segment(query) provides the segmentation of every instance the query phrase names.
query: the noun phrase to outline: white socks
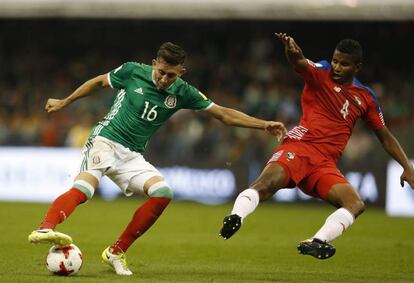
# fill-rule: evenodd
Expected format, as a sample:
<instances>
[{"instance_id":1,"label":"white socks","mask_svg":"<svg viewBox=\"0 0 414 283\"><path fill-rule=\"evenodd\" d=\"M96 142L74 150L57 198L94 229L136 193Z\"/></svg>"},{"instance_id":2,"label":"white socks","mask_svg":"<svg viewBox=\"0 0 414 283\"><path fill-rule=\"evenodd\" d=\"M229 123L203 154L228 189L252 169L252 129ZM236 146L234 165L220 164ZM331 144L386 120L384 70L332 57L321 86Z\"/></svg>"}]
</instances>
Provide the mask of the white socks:
<instances>
[{"instance_id":1,"label":"white socks","mask_svg":"<svg viewBox=\"0 0 414 283\"><path fill-rule=\"evenodd\" d=\"M236 199L231 214L235 214L239 215L242 219L242 220L248 215L252 213L256 208L259 202L259 195L257 191L253 189L249 188L240 193Z\"/></svg>"},{"instance_id":2,"label":"white socks","mask_svg":"<svg viewBox=\"0 0 414 283\"><path fill-rule=\"evenodd\" d=\"M313 237L321 240L329 242L341 235L347 228L353 224L354 220L354 215L344 208L340 208L330 215L326 220L324 225L320 229Z\"/></svg>"},{"instance_id":3,"label":"white socks","mask_svg":"<svg viewBox=\"0 0 414 283\"><path fill-rule=\"evenodd\" d=\"M354 220L354 215L348 210L344 208L339 208L334 212L330 215L329 215L324 224L320 229L314 236L314 238L329 242L340 236L347 228L353 224ZM236 199L231 214L236 214L242 218L242 220L256 209L260 199L257 191L253 189L249 188L240 193Z\"/></svg>"}]
</instances>

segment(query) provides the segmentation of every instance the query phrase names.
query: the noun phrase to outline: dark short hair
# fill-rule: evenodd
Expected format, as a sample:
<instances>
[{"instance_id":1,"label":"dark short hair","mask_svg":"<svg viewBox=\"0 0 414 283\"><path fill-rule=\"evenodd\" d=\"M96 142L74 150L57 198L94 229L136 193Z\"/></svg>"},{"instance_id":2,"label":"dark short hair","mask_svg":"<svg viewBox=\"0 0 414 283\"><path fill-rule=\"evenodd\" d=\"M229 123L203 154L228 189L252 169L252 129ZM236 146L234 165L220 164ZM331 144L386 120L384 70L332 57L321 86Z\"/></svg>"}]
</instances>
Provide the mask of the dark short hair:
<instances>
[{"instance_id":1,"label":"dark short hair","mask_svg":"<svg viewBox=\"0 0 414 283\"><path fill-rule=\"evenodd\" d=\"M186 54L184 50L179 46L170 42L164 42L160 47L157 53L157 58L160 59L164 60L167 64L174 66L179 65L179 64L184 65L185 60L186 58Z\"/></svg>"},{"instance_id":2,"label":"dark short hair","mask_svg":"<svg viewBox=\"0 0 414 283\"><path fill-rule=\"evenodd\" d=\"M362 49L361 45L358 41L351 39L342 39L337 45L335 49L343 53L350 54L354 60L355 63L361 63L362 61Z\"/></svg>"}]
</instances>

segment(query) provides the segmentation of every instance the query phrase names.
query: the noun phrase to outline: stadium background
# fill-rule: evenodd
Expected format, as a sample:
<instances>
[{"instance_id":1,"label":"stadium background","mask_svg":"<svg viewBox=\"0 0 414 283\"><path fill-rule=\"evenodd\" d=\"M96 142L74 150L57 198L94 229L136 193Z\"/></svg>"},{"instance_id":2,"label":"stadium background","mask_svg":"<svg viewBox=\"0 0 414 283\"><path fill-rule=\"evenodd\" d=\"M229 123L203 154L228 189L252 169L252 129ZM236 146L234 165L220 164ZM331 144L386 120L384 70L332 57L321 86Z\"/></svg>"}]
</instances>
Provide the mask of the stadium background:
<instances>
[{"instance_id":1,"label":"stadium background","mask_svg":"<svg viewBox=\"0 0 414 283\"><path fill-rule=\"evenodd\" d=\"M303 83L287 65L282 46L273 36L273 32L286 32L293 35L309 58L315 60L329 59L338 40L347 37L358 39L364 47L364 67L358 78L367 85L373 88L382 107L387 125L399 140L409 157L414 158L413 138L414 106L414 43L411 39L414 31L414 3L410 1L359 1L355 0L307 1L218 1L116 1L36 1L0 1L0 147L3 157L8 153L14 156L28 147L35 151L39 148L80 148L93 125L107 113L114 96L112 90L104 90L101 94L82 99L59 113L48 115L42 110L48 97L63 98L86 80L115 68L126 61L137 61L150 64L159 45L166 40L181 44L188 54L186 81L197 87L214 101L222 105L242 110L249 114L265 119L281 120L291 129L300 117L300 94ZM237 190L242 190L256 177L278 143L270 137L260 132L226 127L202 114L189 111L180 111L152 138L145 156L153 164L166 168L173 166L202 169L226 169L234 173ZM359 122L338 166L364 194L368 206L383 212L385 207L389 177L389 158L373 134ZM13 167L1 158L0 191L10 190L11 175L27 174ZM405 241L403 247L408 256L402 255L403 269L412 261L413 246ZM409 201L403 215L414 215L414 197L409 191L401 197ZM275 201L310 201L297 193L293 198L280 199ZM322 282L319 277L305 276L301 282ZM33 226L46 208L39 213L25 212L39 217L27 220ZM13 203L2 202L3 211L18 207ZM413 223L393 219L402 223L395 231ZM375 226L390 225L387 217ZM409 274L406 283L412 279L413 269L408 267ZM279 205L265 209L280 212ZM395 180L398 185L400 172L398 168ZM224 200L233 200L236 191ZM326 204L321 208L327 216ZM221 218L222 206L217 206ZM377 266L372 264L371 268L374 273ZM41 156L33 162L41 163ZM398 186L392 190L402 190ZM294 209L307 205L301 204Z\"/></svg>"},{"instance_id":2,"label":"stadium background","mask_svg":"<svg viewBox=\"0 0 414 283\"><path fill-rule=\"evenodd\" d=\"M1 45L0 50L1 69L0 78L0 146L81 147L92 125L106 114L114 96L111 90L75 103L60 113L48 115L42 110L47 97L63 98L87 79L106 72L127 61L138 61L150 64L159 45L165 41L172 41L182 45L188 52L188 72L183 78L196 86L217 103L242 110L251 115L266 119L282 120L291 129L300 117L300 92L303 84L287 64L281 44L273 36L274 31L283 31L294 35L308 57L316 61L329 58L336 43L345 36L360 40L364 48L364 67L358 78L375 91L383 109L387 125L400 141L409 156L414 156L411 127L414 120L413 102L414 78L412 52L414 44L409 38L414 28L406 7L398 8L398 1L388 9L365 11L357 1L330 1L342 5L341 15L336 15L335 5L321 5L320 10L300 8L301 1L293 1L296 13L290 12L295 20L285 20L281 11L288 4L277 6L260 15L260 8L265 9L267 1L259 1L256 10L248 6L241 12L229 3L228 11L215 2L212 8L206 10L197 0L185 6L179 1L176 8L154 2L152 9L142 1L135 2L136 8L125 11L126 1L120 1L113 9L119 13L109 13L106 1L75 1L73 6L62 5L65 1L39 1L27 16L28 6L19 6L20 1L3 1L5 9L0 24ZM154 136L145 155L148 160L159 166L179 165L200 168L228 168L235 174L237 189L245 188L257 175L271 154L277 142L259 131L227 128L201 114L182 110ZM385 205L388 157L376 139L361 122L357 127L339 165L356 186L375 187L374 195L368 193L365 200L381 206ZM194 12L184 16L182 6ZM136 9L138 19L132 18ZM1 180L8 178L2 175Z\"/></svg>"}]
</instances>

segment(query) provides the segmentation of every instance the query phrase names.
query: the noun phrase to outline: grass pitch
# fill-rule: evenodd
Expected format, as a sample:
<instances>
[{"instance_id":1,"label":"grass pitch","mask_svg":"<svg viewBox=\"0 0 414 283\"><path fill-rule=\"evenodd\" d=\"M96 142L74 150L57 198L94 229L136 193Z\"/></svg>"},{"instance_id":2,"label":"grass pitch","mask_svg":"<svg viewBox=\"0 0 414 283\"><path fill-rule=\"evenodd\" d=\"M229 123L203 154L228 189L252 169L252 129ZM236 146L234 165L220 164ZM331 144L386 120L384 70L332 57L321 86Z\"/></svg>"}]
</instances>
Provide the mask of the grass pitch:
<instances>
[{"instance_id":1,"label":"grass pitch","mask_svg":"<svg viewBox=\"0 0 414 283\"><path fill-rule=\"evenodd\" d=\"M105 202L97 198L79 207L69 219L58 227L60 231L70 234L84 254L84 266L76 277L58 277L49 274L45 266L45 258L49 247L44 245L32 246L27 241L27 235L37 226L48 208L47 204L9 203L0 203L1 227L0 240L1 246L0 269L0 282L362 282L414 282L414 219L404 218L388 218L381 209L369 208L343 236L334 241L337 251L333 258L321 261L311 257L297 254L296 247L298 242L313 235L334 209L325 204L315 205L263 204L247 219L239 232L232 238L226 241L220 238L218 234L222 219L231 209L231 205L209 206L186 202L173 202L154 226L128 250L127 259L134 276L125 278L116 275L100 261L100 252L117 238L142 200L134 199Z\"/></svg>"}]
</instances>

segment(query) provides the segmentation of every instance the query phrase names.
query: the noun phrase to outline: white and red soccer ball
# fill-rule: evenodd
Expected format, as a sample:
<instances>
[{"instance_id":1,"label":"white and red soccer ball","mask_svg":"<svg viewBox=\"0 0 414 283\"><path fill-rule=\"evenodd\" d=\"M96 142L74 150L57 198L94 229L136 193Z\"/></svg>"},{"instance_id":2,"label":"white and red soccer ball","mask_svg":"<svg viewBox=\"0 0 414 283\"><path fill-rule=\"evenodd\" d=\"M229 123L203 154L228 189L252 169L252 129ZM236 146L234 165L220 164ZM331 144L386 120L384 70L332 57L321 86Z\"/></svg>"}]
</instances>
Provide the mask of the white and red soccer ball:
<instances>
[{"instance_id":1,"label":"white and red soccer ball","mask_svg":"<svg viewBox=\"0 0 414 283\"><path fill-rule=\"evenodd\" d=\"M76 245L72 244L66 247L62 247L52 246L49 250L46 260L47 269L51 272L56 275L63 276L75 275L79 272L82 266L83 261L82 254L79 248Z\"/></svg>"}]
</instances>

